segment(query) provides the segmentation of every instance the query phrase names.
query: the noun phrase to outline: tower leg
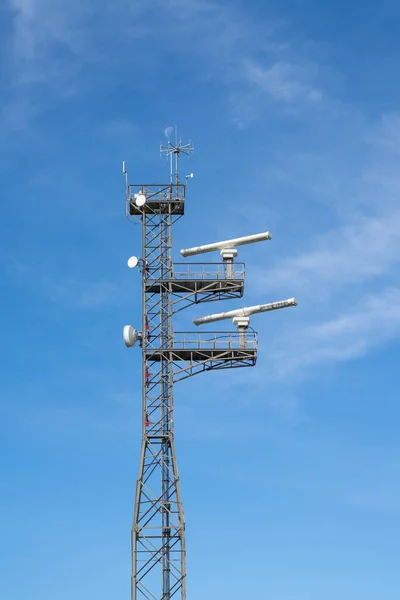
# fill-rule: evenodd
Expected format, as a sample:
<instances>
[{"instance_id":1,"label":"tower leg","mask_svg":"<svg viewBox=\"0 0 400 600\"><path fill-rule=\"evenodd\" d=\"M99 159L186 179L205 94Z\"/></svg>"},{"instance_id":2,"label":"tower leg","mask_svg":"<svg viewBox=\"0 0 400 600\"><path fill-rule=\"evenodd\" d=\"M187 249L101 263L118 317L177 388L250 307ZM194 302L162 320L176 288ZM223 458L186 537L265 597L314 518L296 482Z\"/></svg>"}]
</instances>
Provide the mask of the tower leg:
<instances>
[{"instance_id":1,"label":"tower leg","mask_svg":"<svg viewBox=\"0 0 400 600\"><path fill-rule=\"evenodd\" d=\"M169 600L174 597L186 600L186 562L184 532L184 520L174 447L171 436L154 438L146 437L143 441L141 466L137 486L132 536L132 583L131 600ZM158 578L162 564L162 579ZM160 482L160 472L163 476Z\"/></svg>"}]
</instances>

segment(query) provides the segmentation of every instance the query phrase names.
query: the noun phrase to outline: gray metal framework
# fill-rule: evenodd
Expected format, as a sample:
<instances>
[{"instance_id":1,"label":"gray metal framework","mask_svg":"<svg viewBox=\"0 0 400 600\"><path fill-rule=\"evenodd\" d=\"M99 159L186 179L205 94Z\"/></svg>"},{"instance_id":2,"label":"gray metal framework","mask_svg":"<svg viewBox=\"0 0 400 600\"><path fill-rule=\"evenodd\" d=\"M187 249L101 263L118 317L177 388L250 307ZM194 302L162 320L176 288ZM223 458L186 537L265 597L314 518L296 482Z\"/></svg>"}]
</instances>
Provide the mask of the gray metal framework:
<instances>
[{"instance_id":1,"label":"gray metal framework","mask_svg":"<svg viewBox=\"0 0 400 600\"><path fill-rule=\"evenodd\" d=\"M142 442L132 530L132 571L131 600L169 600L174 597L186 600L186 564L185 527L174 441L174 412L173 389L174 383L204 371L255 365L257 356L257 334L251 330L230 332L207 332L197 333L173 331L173 315L191 305L224 299L242 297L244 287L244 265L240 263L229 264L209 263L172 263L172 227L184 214L187 183L180 183L178 175L178 162L180 154L190 154L192 146L169 142L160 148L171 160L170 182L166 184L129 184L126 169L126 214L140 223L142 231L142 246L139 267L142 277L142 330L140 334L142 357ZM136 202L137 194L144 194L147 202L139 207ZM175 174L171 173L175 164Z\"/></svg>"}]
</instances>

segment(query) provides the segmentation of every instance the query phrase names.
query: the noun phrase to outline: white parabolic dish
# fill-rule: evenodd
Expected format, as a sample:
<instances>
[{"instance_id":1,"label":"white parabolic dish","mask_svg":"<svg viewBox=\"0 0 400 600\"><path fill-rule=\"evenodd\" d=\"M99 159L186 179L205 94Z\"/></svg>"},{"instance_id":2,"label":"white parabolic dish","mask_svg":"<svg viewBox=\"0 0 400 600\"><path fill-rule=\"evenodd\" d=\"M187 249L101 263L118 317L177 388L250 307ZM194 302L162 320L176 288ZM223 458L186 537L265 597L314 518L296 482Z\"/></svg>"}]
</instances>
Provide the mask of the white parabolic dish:
<instances>
[{"instance_id":1,"label":"white parabolic dish","mask_svg":"<svg viewBox=\"0 0 400 600\"><path fill-rule=\"evenodd\" d=\"M146 196L142 193L140 193L136 195L135 201L137 206L139 207L143 206L146 202Z\"/></svg>"},{"instance_id":2,"label":"white parabolic dish","mask_svg":"<svg viewBox=\"0 0 400 600\"><path fill-rule=\"evenodd\" d=\"M133 268L137 266L138 262L138 257L134 256L132 256L128 259L127 264L129 268Z\"/></svg>"},{"instance_id":3,"label":"white parabolic dish","mask_svg":"<svg viewBox=\"0 0 400 600\"><path fill-rule=\"evenodd\" d=\"M138 331L134 329L131 325L128 325L123 327L123 336L124 342L127 347L131 347L135 346L139 336Z\"/></svg>"}]
</instances>

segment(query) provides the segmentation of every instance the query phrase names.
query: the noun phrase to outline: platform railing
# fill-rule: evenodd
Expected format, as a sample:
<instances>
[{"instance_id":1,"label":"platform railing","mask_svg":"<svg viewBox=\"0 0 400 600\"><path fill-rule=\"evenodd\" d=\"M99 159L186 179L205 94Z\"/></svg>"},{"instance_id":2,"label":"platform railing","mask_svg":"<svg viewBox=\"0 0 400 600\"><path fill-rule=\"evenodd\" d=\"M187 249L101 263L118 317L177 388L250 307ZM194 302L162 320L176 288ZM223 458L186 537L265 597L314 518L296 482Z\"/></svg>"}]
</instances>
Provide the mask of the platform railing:
<instances>
[{"instance_id":1,"label":"platform railing","mask_svg":"<svg viewBox=\"0 0 400 600\"><path fill-rule=\"evenodd\" d=\"M173 278L180 280L224 280L228 279L241 280L245 278L245 267L244 263L234 263L229 265L229 271L228 273L227 265L222 263L183 263L173 263Z\"/></svg>"},{"instance_id":2,"label":"platform railing","mask_svg":"<svg viewBox=\"0 0 400 600\"><path fill-rule=\"evenodd\" d=\"M257 350L257 333L253 331L246 331L244 332L203 332L199 333L189 332L175 332L173 338L173 346L174 350L236 350L242 349Z\"/></svg>"},{"instance_id":3,"label":"platform railing","mask_svg":"<svg viewBox=\"0 0 400 600\"><path fill-rule=\"evenodd\" d=\"M134 194L143 190L146 195L147 202L166 202L179 200L182 201L185 199L186 186L183 184L177 184L179 185L168 183L170 184L145 184L141 185L133 184L128 184L128 195L131 201L134 201Z\"/></svg>"}]
</instances>

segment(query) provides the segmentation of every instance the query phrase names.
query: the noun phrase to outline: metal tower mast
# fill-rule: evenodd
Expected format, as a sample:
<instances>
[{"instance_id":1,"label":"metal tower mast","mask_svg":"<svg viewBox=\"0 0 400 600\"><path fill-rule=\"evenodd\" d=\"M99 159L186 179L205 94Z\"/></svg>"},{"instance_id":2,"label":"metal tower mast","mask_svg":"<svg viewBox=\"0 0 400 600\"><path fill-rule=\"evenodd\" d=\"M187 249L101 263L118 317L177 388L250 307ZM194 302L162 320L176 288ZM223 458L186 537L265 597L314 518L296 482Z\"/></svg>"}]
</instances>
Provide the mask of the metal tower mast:
<instances>
[{"instance_id":1,"label":"metal tower mast","mask_svg":"<svg viewBox=\"0 0 400 600\"><path fill-rule=\"evenodd\" d=\"M172 263L172 227L184 214L187 178L184 184L179 181L179 159L181 154L189 155L194 148L189 144L184 145L176 137L175 144L170 141L160 150L170 158L170 182L165 184L129 184L127 170L123 162L123 170L126 180L126 214L140 223L142 230L142 244L141 257L130 257L127 266L138 267L142 277L142 319L141 332L128 325L124 329L124 342L129 347L139 344L142 352L142 441L139 474L137 482L132 533L132 565L131 600L169 600L174 597L186 600L186 565L185 526L174 444L174 418L173 385L178 381L204 371L233 367L253 366L256 362L257 350L257 333L248 330L249 320L247 316L235 316L238 332L189 333L173 331L173 314L194 304L216 300L242 297L244 287L244 264L232 262L237 253L233 246L271 238L268 233L181 251L183 256L221 249L222 263ZM206 318L206 322L230 317L231 310L228 317L223 313ZM250 314L260 312L259 307L252 307ZM284 306L261 305L278 309Z\"/></svg>"}]
</instances>

